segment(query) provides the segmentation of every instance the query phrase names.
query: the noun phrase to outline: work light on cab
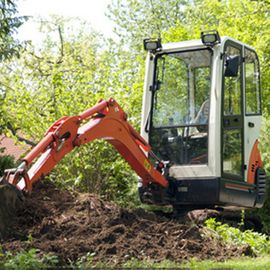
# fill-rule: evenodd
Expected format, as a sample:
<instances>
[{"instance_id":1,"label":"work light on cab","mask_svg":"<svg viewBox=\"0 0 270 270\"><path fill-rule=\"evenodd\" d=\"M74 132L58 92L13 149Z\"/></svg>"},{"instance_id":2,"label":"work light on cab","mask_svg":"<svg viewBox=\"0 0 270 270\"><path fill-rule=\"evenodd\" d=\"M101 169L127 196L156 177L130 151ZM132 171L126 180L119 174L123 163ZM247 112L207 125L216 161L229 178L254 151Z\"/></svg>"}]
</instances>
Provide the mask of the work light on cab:
<instances>
[{"instance_id":1,"label":"work light on cab","mask_svg":"<svg viewBox=\"0 0 270 270\"><path fill-rule=\"evenodd\" d=\"M215 30L211 31L207 31L201 32L201 39L203 44L207 46L211 46L211 47L218 43L220 43L221 40L220 39L219 33Z\"/></svg>"},{"instance_id":2,"label":"work light on cab","mask_svg":"<svg viewBox=\"0 0 270 270\"><path fill-rule=\"evenodd\" d=\"M150 51L155 51L162 48L161 41L161 39L159 38L148 38L143 40L144 48L145 50Z\"/></svg>"}]
</instances>

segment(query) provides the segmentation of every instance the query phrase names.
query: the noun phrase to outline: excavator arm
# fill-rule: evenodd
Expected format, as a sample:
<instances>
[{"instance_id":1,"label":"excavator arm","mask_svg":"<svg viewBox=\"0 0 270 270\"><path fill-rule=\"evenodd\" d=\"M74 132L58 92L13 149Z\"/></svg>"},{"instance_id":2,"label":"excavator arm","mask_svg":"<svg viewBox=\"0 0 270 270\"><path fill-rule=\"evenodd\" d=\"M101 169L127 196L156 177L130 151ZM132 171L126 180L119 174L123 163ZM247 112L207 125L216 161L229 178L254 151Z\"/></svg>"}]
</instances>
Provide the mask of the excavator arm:
<instances>
[{"instance_id":1,"label":"excavator arm","mask_svg":"<svg viewBox=\"0 0 270 270\"><path fill-rule=\"evenodd\" d=\"M97 104L77 116L65 116L54 123L47 131L43 139L27 154L18 168L6 170L2 182L8 183L16 187L20 191L30 192L34 183L49 173L57 164L61 159L75 148L90 142L96 139L103 139L111 143L130 165L133 169L141 178L144 186L153 183L157 184L163 187L167 187L168 183L163 174L164 169L164 165L153 153L150 146L133 128L127 121L127 115L112 97L109 101L102 100ZM157 161L155 165L151 163L146 153Z\"/></svg>"}]
</instances>

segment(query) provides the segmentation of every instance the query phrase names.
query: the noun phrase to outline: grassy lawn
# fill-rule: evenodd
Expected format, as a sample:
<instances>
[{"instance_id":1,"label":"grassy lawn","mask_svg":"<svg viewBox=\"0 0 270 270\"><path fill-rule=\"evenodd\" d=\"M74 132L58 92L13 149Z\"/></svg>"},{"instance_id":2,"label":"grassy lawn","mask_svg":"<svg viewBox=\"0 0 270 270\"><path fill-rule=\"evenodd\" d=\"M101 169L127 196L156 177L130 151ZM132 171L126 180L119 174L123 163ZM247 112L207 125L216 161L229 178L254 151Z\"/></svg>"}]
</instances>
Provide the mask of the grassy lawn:
<instances>
[{"instance_id":1,"label":"grassy lawn","mask_svg":"<svg viewBox=\"0 0 270 270\"><path fill-rule=\"evenodd\" d=\"M223 269L246 270L261 270L270 269L270 256L266 256L260 257L255 258L245 257L239 259L231 260L223 262L203 261L191 260L185 263L175 263L171 261L165 261L158 263L154 263L150 261L146 261L132 260L122 265L125 268L151 268L186 269L194 269L198 270L213 269ZM97 264L96 267L100 267L102 265Z\"/></svg>"},{"instance_id":2,"label":"grassy lawn","mask_svg":"<svg viewBox=\"0 0 270 270\"><path fill-rule=\"evenodd\" d=\"M142 260L132 259L121 265L115 265L101 262L93 263L93 256L86 256L81 258L75 262L70 262L70 264L62 267L68 267L68 269L143 269L194 269L198 270L217 269L249 270L261 270L270 269L270 256L260 256L256 258L244 257L233 260L229 260L224 262L204 261L199 261L194 259L181 263L177 263L172 261L166 260L156 263L149 260ZM34 249L27 251L22 251L15 255L8 254L5 256L0 256L0 269L14 269L27 270L44 268L49 269L60 267L57 257L49 255L38 256L38 251Z\"/></svg>"},{"instance_id":3,"label":"grassy lawn","mask_svg":"<svg viewBox=\"0 0 270 270\"><path fill-rule=\"evenodd\" d=\"M193 261L193 260L183 265L189 269L196 269L200 270L207 269L225 269L246 270L261 270L270 269L270 256L268 257L262 257L254 258L244 257L239 259L226 261L227 262L221 262L203 261L199 262L197 261Z\"/></svg>"}]
</instances>

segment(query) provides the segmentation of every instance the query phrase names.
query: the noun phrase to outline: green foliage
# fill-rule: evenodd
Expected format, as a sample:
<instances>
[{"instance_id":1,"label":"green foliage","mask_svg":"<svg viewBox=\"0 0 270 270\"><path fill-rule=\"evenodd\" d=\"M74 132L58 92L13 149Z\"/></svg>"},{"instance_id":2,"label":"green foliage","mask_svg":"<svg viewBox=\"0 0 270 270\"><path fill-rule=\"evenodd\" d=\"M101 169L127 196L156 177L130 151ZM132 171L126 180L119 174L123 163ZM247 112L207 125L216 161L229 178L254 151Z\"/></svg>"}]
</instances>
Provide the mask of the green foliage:
<instances>
[{"instance_id":1,"label":"green foliage","mask_svg":"<svg viewBox=\"0 0 270 270\"><path fill-rule=\"evenodd\" d=\"M78 190L101 194L103 198L121 201L129 192L132 185L136 182L136 178L130 168L128 164L124 161L113 147L104 141L95 141L87 145L83 146L74 150L72 154L65 157L65 158L52 173L50 177L59 185L66 187L70 187L78 189Z\"/></svg>"},{"instance_id":2,"label":"green foliage","mask_svg":"<svg viewBox=\"0 0 270 270\"><path fill-rule=\"evenodd\" d=\"M264 257L252 258L244 257L239 259L224 261L226 262L219 262L206 260L200 261L196 259L192 259L185 261L181 263L168 260L164 260L159 262L154 261L145 259L146 260L140 260L133 258L124 263L120 265L108 264L100 262L93 262L93 255L89 254L79 259L74 263L70 263L69 268L82 269L105 269L109 268L114 269L152 269L192 269L196 270L219 269L249 270L270 269L270 261L269 257Z\"/></svg>"},{"instance_id":3,"label":"green foliage","mask_svg":"<svg viewBox=\"0 0 270 270\"><path fill-rule=\"evenodd\" d=\"M234 244L239 246L240 245L249 245L255 253L255 254L259 255L268 254L270 253L270 241L268 236L264 234L258 233L251 230L242 231L238 228L231 227L227 224L222 224L221 222L217 222L214 218L210 218L205 222L207 227L217 234L214 235L214 237L219 237L225 241L226 242Z\"/></svg>"},{"instance_id":4,"label":"green foliage","mask_svg":"<svg viewBox=\"0 0 270 270\"><path fill-rule=\"evenodd\" d=\"M37 142L42 138L46 130L57 120L65 115L76 115L94 105L102 98L107 99L111 97L115 98L127 113L132 116L128 119L137 129L140 122L140 109L142 97L142 88L143 80L138 80L143 74L129 57L129 53L118 47L112 42L107 43L108 49L103 48L105 41L98 33L87 31L87 25L80 21L75 21L80 24L80 32L73 25L74 21L66 21L58 17L53 17L51 22L41 25L47 34L44 47L38 50L30 46L24 52L19 59L15 59L4 65L0 79L5 87L5 97L2 108L6 116L4 120L7 126L20 131L26 137ZM134 174L128 165L110 144L101 141L97 141L75 150L62 161L49 177L60 185L86 191L98 193L109 199L122 200L136 181ZM51 39L51 35L56 33L60 38L56 40Z\"/></svg>"},{"instance_id":5,"label":"green foliage","mask_svg":"<svg viewBox=\"0 0 270 270\"><path fill-rule=\"evenodd\" d=\"M260 150L262 153L262 158L264 162L264 168L267 172L269 176L270 170L270 160L269 156L270 142L269 133L270 127L270 123L269 118L270 120L270 116L267 112L266 114L265 112L263 120L259 146Z\"/></svg>"},{"instance_id":6,"label":"green foliage","mask_svg":"<svg viewBox=\"0 0 270 270\"><path fill-rule=\"evenodd\" d=\"M19 56L19 52L22 47L22 43L15 39L14 36L17 30L27 19L26 17L16 17L17 11L16 0L0 0L0 61L9 59L13 56ZM0 133L2 133L3 128L4 130L5 120L4 122L5 115L2 109L3 100L5 96L5 86L0 82Z\"/></svg>"},{"instance_id":7,"label":"green foliage","mask_svg":"<svg viewBox=\"0 0 270 270\"><path fill-rule=\"evenodd\" d=\"M133 258L120 265L117 265L100 262L94 262L95 253L88 253L80 258L76 262L71 261L66 265L60 265L57 257L49 254L39 254L39 250L35 249L31 249L28 251L22 251L14 255L10 253L5 254L0 250L0 269L7 269L29 270L34 269L52 269L61 267L69 269L98 269L113 268L146 269L185 269L194 269L198 270L215 269L223 269L248 270L270 269L270 261L269 257L248 258L246 257L235 260L229 260L225 262L205 261L200 261L193 259L180 263L167 260L164 260L160 262L156 262L149 260L140 260Z\"/></svg>"},{"instance_id":8,"label":"green foliage","mask_svg":"<svg viewBox=\"0 0 270 270\"><path fill-rule=\"evenodd\" d=\"M243 258L232 260L230 260L223 262L205 261L191 260L186 263L182 264L182 268L201 270L206 270L221 269L246 270L253 270L270 269L270 261L269 257L264 257L252 258L243 257Z\"/></svg>"},{"instance_id":9,"label":"green foliage","mask_svg":"<svg viewBox=\"0 0 270 270\"><path fill-rule=\"evenodd\" d=\"M153 268L176 268L180 266L181 266L181 264L167 260L163 260L162 262L157 262L159 263L149 260L139 260L135 258L133 258L127 261L128 262L123 263L122 267L125 268L129 268L133 269L140 268L148 268L146 269Z\"/></svg>"},{"instance_id":10,"label":"green foliage","mask_svg":"<svg viewBox=\"0 0 270 270\"><path fill-rule=\"evenodd\" d=\"M15 269L22 270L41 269L55 267L58 263L58 259L56 256L48 254L44 255L39 254L39 250L35 249L31 249L28 251L22 251L16 254L15 255L8 252L7 254L3 254L1 251L1 255L2 259L0 265L1 269Z\"/></svg>"},{"instance_id":11,"label":"green foliage","mask_svg":"<svg viewBox=\"0 0 270 270\"><path fill-rule=\"evenodd\" d=\"M102 269L103 267L106 268L106 264L100 263L93 264L93 259L95 255L95 253L93 252L88 252L87 254L77 259L77 261L73 262L72 261L70 262L68 267L72 269L92 269L94 265L94 268L98 268Z\"/></svg>"},{"instance_id":12,"label":"green foliage","mask_svg":"<svg viewBox=\"0 0 270 270\"><path fill-rule=\"evenodd\" d=\"M4 156L0 156L0 176L2 176L3 175L5 170L8 169L13 168L15 165L15 161L13 156L7 155L2 155ZM0 151L1 153L1 148Z\"/></svg>"},{"instance_id":13,"label":"green foliage","mask_svg":"<svg viewBox=\"0 0 270 270\"><path fill-rule=\"evenodd\" d=\"M15 34L17 30L27 19L27 17L17 17L16 15L17 11L16 0L1 0L0 3L0 20L1 24L0 31L0 60L8 59L14 55L18 56L19 50L21 46L20 42L14 38L14 32Z\"/></svg>"},{"instance_id":14,"label":"green foliage","mask_svg":"<svg viewBox=\"0 0 270 270\"><path fill-rule=\"evenodd\" d=\"M259 209L256 211L262 220L264 232L268 234L270 234L270 217L269 213L270 207L270 200L269 185L270 165L269 148L270 150L270 139L269 135L270 125L270 120L269 122L270 117L269 113L265 113L263 119L262 128L260 138L260 142L259 147L260 151L262 154L262 158L264 166L265 171L266 169L266 173L268 176L268 187L267 198L263 208Z\"/></svg>"},{"instance_id":15,"label":"green foliage","mask_svg":"<svg viewBox=\"0 0 270 270\"><path fill-rule=\"evenodd\" d=\"M129 44L130 49L134 49L134 54L142 51L142 40L146 37L161 37L165 31L172 27L176 27L181 20L184 20L184 10L189 1L185 0L160 0L154 1L132 0L113 0L110 6L108 15L110 19L116 23L116 34L120 37L124 44Z\"/></svg>"},{"instance_id":16,"label":"green foliage","mask_svg":"<svg viewBox=\"0 0 270 270\"><path fill-rule=\"evenodd\" d=\"M129 267L132 269L136 269L140 268L145 269L187 269L202 270L223 269L246 270L253 270L270 269L270 261L268 257L262 258L253 259L244 257L246 258L242 258L235 260L230 260L223 262L218 262L206 260L205 261L201 261L194 259L192 259L186 262L180 263L173 262L168 260L166 260L159 262L155 262L148 260L141 261L134 259L124 264L124 267Z\"/></svg>"}]
</instances>

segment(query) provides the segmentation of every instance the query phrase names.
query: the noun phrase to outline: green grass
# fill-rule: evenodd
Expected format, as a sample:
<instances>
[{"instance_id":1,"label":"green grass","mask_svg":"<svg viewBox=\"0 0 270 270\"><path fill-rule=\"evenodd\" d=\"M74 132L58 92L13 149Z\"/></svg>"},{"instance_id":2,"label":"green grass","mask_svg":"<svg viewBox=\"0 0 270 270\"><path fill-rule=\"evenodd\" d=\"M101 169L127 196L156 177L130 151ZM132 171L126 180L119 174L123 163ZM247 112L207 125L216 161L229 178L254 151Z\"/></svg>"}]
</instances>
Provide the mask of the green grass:
<instances>
[{"instance_id":1,"label":"green grass","mask_svg":"<svg viewBox=\"0 0 270 270\"><path fill-rule=\"evenodd\" d=\"M254 258L244 257L242 258L233 260L229 260L225 262L224 262L203 261L199 262L194 260L189 261L189 262L182 265L182 266L187 268L190 269L202 270L207 269L223 269L244 270L263 270L270 269L270 257L262 257Z\"/></svg>"},{"instance_id":2,"label":"green grass","mask_svg":"<svg viewBox=\"0 0 270 270\"><path fill-rule=\"evenodd\" d=\"M116 268L135 269L141 268L146 269L192 269L196 270L219 269L248 270L261 270L270 269L270 256L263 256L255 258L245 257L240 258L223 262L205 261L199 261L194 259L181 263L165 260L161 262L156 262L149 260L144 260L132 259L120 265L119 264L115 265L99 262L97 263L93 263L94 254L88 254L74 262L70 262L70 264L62 267L67 267L70 269L112 269ZM12 255L11 253L5 254L1 253L0 264L0 269L16 269L20 270L37 269L51 269L55 267L60 267L57 257L50 255L41 255L37 249L31 249L28 251L22 251Z\"/></svg>"},{"instance_id":3,"label":"green grass","mask_svg":"<svg viewBox=\"0 0 270 270\"><path fill-rule=\"evenodd\" d=\"M270 257L259 257L255 258L243 257L238 259L230 260L224 262L204 261L200 261L193 259L183 263L178 263L167 260L160 262L154 262L150 260L142 260L132 259L121 265L108 265L104 263L100 263L94 264L89 261L85 263L76 264L76 269L102 269L106 268L111 269L117 268L118 269L176 269L207 270L222 269L245 270L263 270L270 269Z\"/></svg>"}]
</instances>

